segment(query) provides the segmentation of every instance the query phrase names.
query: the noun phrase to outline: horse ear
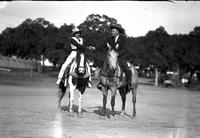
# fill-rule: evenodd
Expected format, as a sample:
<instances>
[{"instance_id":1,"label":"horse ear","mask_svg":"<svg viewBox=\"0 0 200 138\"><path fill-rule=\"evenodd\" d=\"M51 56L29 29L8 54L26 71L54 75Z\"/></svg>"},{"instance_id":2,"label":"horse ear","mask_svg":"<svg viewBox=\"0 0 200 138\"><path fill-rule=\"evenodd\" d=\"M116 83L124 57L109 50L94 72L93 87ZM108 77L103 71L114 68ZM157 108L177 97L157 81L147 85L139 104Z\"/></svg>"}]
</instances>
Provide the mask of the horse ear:
<instances>
[{"instance_id":1,"label":"horse ear","mask_svg":"<svg viewBox=\"0 0 200 138\"><path fill-rule=\"evenodd\" d=\"M114 49L110 47L108 52L110 53L110 52Z\"/></svg>"},{"instance_id":2,"label":"horse ear","mask_svg":"<svg viewBox=\"0 0 200 138\"><path fill-rule=\"evenodd\" d=\"M109 43L107 43L108 50L109 49L111 49L111 47Z\"/></svg>"}]
</instances>

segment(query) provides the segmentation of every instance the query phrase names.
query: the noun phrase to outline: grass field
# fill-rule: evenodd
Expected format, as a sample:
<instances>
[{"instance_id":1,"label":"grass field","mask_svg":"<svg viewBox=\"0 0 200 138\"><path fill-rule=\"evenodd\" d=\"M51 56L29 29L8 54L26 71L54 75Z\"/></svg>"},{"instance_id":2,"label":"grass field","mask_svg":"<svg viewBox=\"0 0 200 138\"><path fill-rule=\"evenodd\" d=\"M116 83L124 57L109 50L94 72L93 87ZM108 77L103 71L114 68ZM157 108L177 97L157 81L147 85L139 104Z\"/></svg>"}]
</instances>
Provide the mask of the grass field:
<instances>
[{"instance_id":1,"label":"grass field","mask_svg":"<svg viewBox=\"0 0 200 138\"><path fill-rule=\"evenodd\" d=\"M88 88L83 96L83 118L79 118L76 113L73 117L69 116L68 105L69 100L67 94L62 101L62 111L58 110L57 105L57 87L55 83L56 81L57 73L42 73L33 72L32 78L29 71L18 72L20 71L2 72L1 70L0 75L1 76L0 83L0 138L69 138L67 137L76 138L95 138L131 138L129 137L138 138L200 138L200 93L197 91L190 91L182 89L167 88L161 87L155 87L151 84L151 80L141 79L140 77L140 83L138 88L136 109L138 114L135 118L131 119L132 108L131 93L127 94L126 109L126 116L122 118L119 114L121 109L121 100L118 93L116 97L116 106L115 104L116 117L112 119L107 117L105 118L101 116L102 104L102 92L94 88ZM78 93L76 92L73 110L77 113L78 97ZM107 106L108 115L110 112L110 94L109 94ZM98 80L93 78L93 83L97 84Z\"/></svg>"}]
</instances>

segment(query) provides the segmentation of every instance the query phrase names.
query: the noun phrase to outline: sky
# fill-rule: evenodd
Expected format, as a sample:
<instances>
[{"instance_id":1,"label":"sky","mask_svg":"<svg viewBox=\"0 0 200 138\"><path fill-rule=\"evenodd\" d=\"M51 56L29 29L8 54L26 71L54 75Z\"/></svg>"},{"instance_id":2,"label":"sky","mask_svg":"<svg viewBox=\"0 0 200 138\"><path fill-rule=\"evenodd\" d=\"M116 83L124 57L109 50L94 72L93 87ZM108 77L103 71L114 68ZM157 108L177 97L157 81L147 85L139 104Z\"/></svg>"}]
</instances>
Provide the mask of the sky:
<instances>
[{"instance_id":1,"label":"sky","mask_svg":"<svg viewBox=\"0 0 200 138\"><path fill-rule=\"evenodd\" d=\"M192 31L195 26L200 26L200 2L194 1L183 1L165 2L131 1L12 1L8 2L2 1L0 4L0 34L7 27L16 27L28 18L33 20L40 17L44 18L52 23L56 26L59 27L65 23L69 25L72 23L77 26L86 20L86 17L91 14L95 14L106 15L113 18L117 19L118 23L120 23L125 30L127 35L132 37L143 36L150 30L154 30L160 26L163 26L169 34L187 34Z\"/></svg>"}]
</instances>

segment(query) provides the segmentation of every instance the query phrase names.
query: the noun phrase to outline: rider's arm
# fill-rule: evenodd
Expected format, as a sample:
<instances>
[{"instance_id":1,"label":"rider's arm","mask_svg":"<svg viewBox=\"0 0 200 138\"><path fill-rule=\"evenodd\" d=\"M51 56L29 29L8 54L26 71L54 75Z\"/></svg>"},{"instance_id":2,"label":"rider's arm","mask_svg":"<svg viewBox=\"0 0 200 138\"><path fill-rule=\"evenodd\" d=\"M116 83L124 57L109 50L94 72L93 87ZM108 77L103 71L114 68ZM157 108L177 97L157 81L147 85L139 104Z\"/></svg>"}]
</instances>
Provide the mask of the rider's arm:
<instances>
[{"instance_id":1,"label":"rider's arm","mask_svg":"<svg viewBox=\"0 0 200 138\"><path fill-rule=\"evenodd\" d=\"M93 50L93 48L94 47L90 46L89 47L83 44L84 45L82 45L76 42L78 41L75 41L77 40L71 39L71 44L72 44L78 48L76 49L83 50Z\"/></svg>"}]
</instances>

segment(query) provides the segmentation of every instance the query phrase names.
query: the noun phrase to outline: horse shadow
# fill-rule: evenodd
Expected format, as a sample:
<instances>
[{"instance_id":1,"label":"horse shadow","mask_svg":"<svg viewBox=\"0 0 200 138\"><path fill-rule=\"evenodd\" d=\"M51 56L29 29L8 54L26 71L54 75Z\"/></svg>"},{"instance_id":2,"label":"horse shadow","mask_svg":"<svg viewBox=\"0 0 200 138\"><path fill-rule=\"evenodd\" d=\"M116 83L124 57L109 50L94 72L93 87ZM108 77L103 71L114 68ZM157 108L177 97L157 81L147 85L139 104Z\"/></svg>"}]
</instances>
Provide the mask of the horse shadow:
<instances>
[{"instance_id":1,"label":"horse shadow","mask_svg":"<svg viewBox=\"0 0 200 138\"><path fill-rule=\"evenodd\" d=\"M112 113L112 111L108 108L106 108L106 114L103 113L103 106L97 106L93 107L86 107L89 109L95 109L92 111L95 115L96 114L101 117L106 117L110 119L111 119ZM67 106L61 106L60 109L62 111L68 112L69 114L69 105ZM73 111L76 113L78 113L78 105L73 105ZM115 116L118 115L116 116L121 116L121 111L114 111ZM127 117L132 119L133 117L130 115L126 113L125 112L125 116L127 116ZM91 113L84 109L82 109L82 113Z\"/></svg>"},{"instance_id":2,"label":"horse shadow","mask_svg":"<svg viewBox=\"0 0 200 138\"><path fill-rule=\"evenodd\" d=\"M106 114L103 113L103 107L101 106L96 106L94 107L87 107L90 109L96 109L92 111L94 112L92 113L94 113L100 116L107 116L105 117L110 118L111 114L112 116L112 111L108 108L106 108ZM119 111L114 111L115 116L116 115L120 115L121 112Z\"/></svg>"},{"instance_id":3,"label":"horse shadow","mask_svg":"<svg viewBox=\"0 0 200 138\"><path fill-rule=\"evenodd\" d=\"M106 115L103 114L103 106L98 106L94 107L88 107L91 109L96 108L94 109L97 109L92 112L100 116L106 116L107 118L111 118L112 114L112 111L108 108L106 108ZM115 116L118 115L116 116L121 116L121 111L114 111ZM130 115L126 113L124 113L124 118L125 116L131 119L132 119L134 118Z\"/></svg>"},{"instance_id":4,"label":"horse shadow","mask_svg":"<svg viewBox=\"0 0 200 138\"><path fill-rule=\"evenodd\" d=\"M69 112L69 105L67 106L61 106L60 109L61 111L65 111ZM78 113L78 105L73 105L72 107L73 111ZM87 113L87 111L83 109L82 108L82 113Z\"/></svg>"}]
</instances>

